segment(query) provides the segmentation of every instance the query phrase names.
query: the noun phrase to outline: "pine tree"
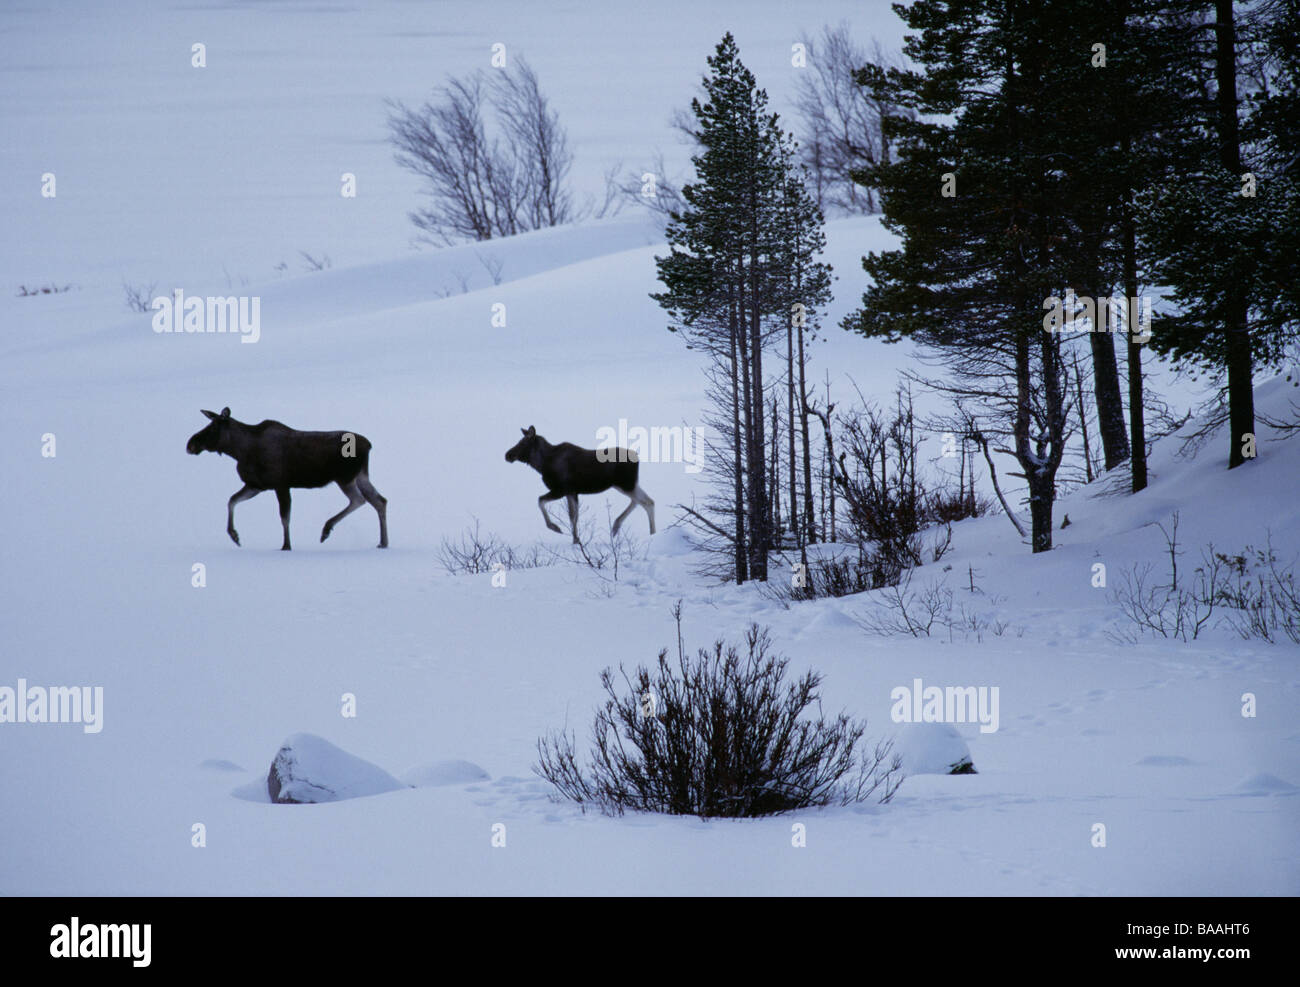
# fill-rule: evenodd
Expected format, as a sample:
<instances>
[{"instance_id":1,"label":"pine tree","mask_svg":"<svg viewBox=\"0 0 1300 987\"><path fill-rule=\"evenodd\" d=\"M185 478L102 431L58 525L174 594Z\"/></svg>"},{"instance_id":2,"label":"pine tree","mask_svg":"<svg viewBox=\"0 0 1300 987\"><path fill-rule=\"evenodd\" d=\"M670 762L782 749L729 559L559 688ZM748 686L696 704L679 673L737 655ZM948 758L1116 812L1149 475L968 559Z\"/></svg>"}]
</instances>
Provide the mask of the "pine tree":
<instances>
[{"instance_id":1,"label":"pine tree","mask_svg":"<svg viewBox=\"0 0 1300 987\"><path fill-rule=\"evenodd\" d=\"M1210 80L1195 55L1196 18L1164 0L1078 0L1045 5L1044 12L1053 19L1064 50L1054 64L1056 113L1046 118L1068 179L1065 204L1071 218L1062 233L1064 250L1076 257L1074 281L1086 287L1077 293L1099 299L1122 285L1128 378L1129 429L1126 442L1117 441L1123 422L1111 333L1091 332L1098 413L1107 469L1128 456L1134 493L1146 487L1147 478L1142 367L1143 326L1137 323L1141 263L1135 238L1140 218L1133 199L1138 190L1163 182L1197 137L1197 121L1194 109ZM1094 316L1101 330L1104 313L1099 301Z\"/></svg>"},{"instance_id":2,"label":"pine tree","mask_svg":"<svg viewBox=\"0 0 1300 987\"><path fill-rule=\"evenodd\" d=\"M1141 245L1152 258L1154 277L1170 287L1179 312L1154 320L1152 347L1183 365L1208 369L1225 387L1230 437L1228 468L1244 464L1254 443L1253 379L1256 368L1276 366L1300 328L1295 271L1300 202L1293 173L1295 128L1293 115L1288 135L1288 102L1294 110L1295 41L1277 21L1286 21L1287 4L1274 4L1256 12L1257 21L1240 23L1231 0L1216 0L1190 5L1202 28L1194 48L1201 61L1214 69L1213 100L1189 108L1199 122L1199 139L1190 146L1169 178L1148 188L1139 202L1149 221L1141 226ZM1255 39L1240 36L1239 26L1260 33L1271 54L1274 85L1281 84L1275 99L1257 92L1243 101L1239 90L1259 83L1243 80L1239 68L1244 48Z\"/></svg>"},{"instance_id":3,"label":"pine tree","mask_svg":"<svg viewBox=\"0 0 1300 987\"><path fill-rule=\"evenodd\" d=\"M1043 301L1068 279L1071 259L1059 249L1068 218L1063 209L1065 184L1042 96L1055 54L1051 24L1039 5L1015 0L922 0L898 9L912 30L904 52L923 72L867 66L858 78L892 103L916 112L918 119L896 116L887 124L900 143L894 162L862 170L858 180L881 189L887 226L902 238L902 249L866 256L862 265L871 279L860 310L844 319L845 329L888 340L910 337L920 343L945 372L922 383L951 397L957 422L966 422L977 443L1000 439L1019 462L1029 489L1033 552L1051 549L1056 479L1068 436L1068 379L1059 332L1044 331Z\"/></svg>"},{"instance_id":4,"label":"pine tree","mask_svg":"<svg viewBox=\"0 0 1300 987\"><path fill-rule=\"evenodd\" d=\"M742 62L734 38L728 33L708 60L710 74L703 79L703 97L692 100L698 153L691 159L697 176L681 188L685 209L673 215L667 231L671 254L655 259L665 291L652 295L671 316L690 345L707 352L715 363L713 395L719 416L731 418L727 434L731 461L724 472L730 480L729 532L702 516L697 519L730 541L736 581L767 578L768 559L775 542L774 490L780 489L769 459L767 391L763 367L764 353L788 324L791 306L798 300L810 308L824 301L822 267L812 257L820 247L820 217L805 190L795 190L793 146L768 108L767 96Z\"/></svg>"}]
</instances>

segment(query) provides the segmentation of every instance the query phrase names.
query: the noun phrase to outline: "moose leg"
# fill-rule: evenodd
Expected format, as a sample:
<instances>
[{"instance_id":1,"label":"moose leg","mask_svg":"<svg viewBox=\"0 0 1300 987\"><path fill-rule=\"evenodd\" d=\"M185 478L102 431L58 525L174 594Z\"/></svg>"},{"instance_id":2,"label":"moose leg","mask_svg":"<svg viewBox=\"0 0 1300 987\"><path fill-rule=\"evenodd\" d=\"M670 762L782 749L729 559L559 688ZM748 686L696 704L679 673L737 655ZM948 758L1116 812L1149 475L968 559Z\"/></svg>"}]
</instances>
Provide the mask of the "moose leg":
<instances>
[{"instance_id":1,"label":"moose leg","mask_svg":"<svg viewBox=\"0 0 1300 987\"><path fill-rule=\"evenodd\" d=\"M557 532L563 531L554 522L551 518L546 509L545 504L560 499L564 494L548 492L538 498L538 504L547 526L551 530Z\"/></svg>"},{"instance_id":2,"label":"moose leg","mask_svg":"<svg viewBox=\"0 0 1300 987\"><path fill-rule=\"evenodd\" d=\"M637 503L634 498L626 508L614 521L611 531L611 538L616 535L625 519L630 515L637 505ZM629 493L628 497L633 497Z\"/></svg>"},{"instance_id":3,"label":"moose leg","mask_svg":"<svg viewBox=\"0 0 1300 987\"><path fill-rule=\"evenodd\" d=\"M240 545L239 537L234 526L233 515L235 505L251 498L262 492L261 488L254 487L250 484L246 484L228 500L228 521L227 532L236 545Z\"/></svg>"},{"instance_id":4,"label":"moose leg","mask_svg":"<svg viewBox=\"0 0 1300 987\"><path fill-rule=\"evenodd\" d=\"M649 520L650 534L655 534L654 510L654 501L637 485L633 491L627 494L631 500L630 504L616 519L611 532L611 536L616 534L624 521L639 504L646 510Z\"/></svg>"},{"instance_id":5,"label":"moose leg","mask_svg":"<svg viewBox=\"0 0 1300 987\"><path fill-rule=\"evenodd\" d=\"M577 545L581 543L577 532L579 509L578 495L574 494L569 494L566 499L571 526L571 530L573 538L573 544Z\"/></svg>"},{"instance_id":6,"label":"moose leg","mask_svg":"<svg viewBox=\"0 0 1300 987\"><path fill-rule=\"evenodd\" d=\"M289 530L289 524L291 503L290 488L277 488L276 492L280 510L280 515L284 536L282 550L287 551L291 549Z\"/></svg>"},{"instance_id":7,"label":"moose leg","mask_svg":"<svg viewBox=\"0 0 1300 987\"><path fill-rule=\"evenodd\" d=\"M352 482L345 483L339 482L338 484L342 492L348 497L349 503L344 509L334 516L327 520L321 532L320 541L324 542L329 536L336 524L348 515L362 506L366 503L366 499L358 488L358 484L355 478Z\"/></svg>"},{"instance_id":8,"label":"moose leg","mask_svg":"<svg viewBox=\"0 0 1300 987\"><path fill-rule=\"evenodd\" d=\"M654 516L654 502L638 484L631 495L635 504L638 504L644 508L648 516L650 534L652 535L656 532Z\"/></svg>"},{"instance_id":9,"label":"moose leg","mask_svg":"<svg viewBox=\"0 0 1300 987\"><path fill-rule=\"evenodd\" d=\"M387 500L378 492L370 481L366 472L362 471L356 479L356 485L365 499L378 512L380 524L380 539L379 548L388 548L388 537L386 525L386 508Z\"/></svg>"}]
</instances>

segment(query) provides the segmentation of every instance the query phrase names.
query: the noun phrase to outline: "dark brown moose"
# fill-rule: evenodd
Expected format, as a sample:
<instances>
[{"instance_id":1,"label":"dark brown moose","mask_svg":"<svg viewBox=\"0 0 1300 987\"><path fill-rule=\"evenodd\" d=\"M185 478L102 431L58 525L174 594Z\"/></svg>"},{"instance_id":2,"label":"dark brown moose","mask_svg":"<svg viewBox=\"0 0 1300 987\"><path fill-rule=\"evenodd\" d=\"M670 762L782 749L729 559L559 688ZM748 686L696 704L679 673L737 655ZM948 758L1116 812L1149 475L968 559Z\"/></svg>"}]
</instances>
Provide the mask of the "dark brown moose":
<instances>
[{"instance_id":1,"label":"dark brown moose","mask_svg":"<svg viewBox=\"0 0 1300 987\"><path fill-rule=\"evenodd\" d=\"M244 486L229 499L227 532L236 545L241 544L233 520L234 506L266 490L276 491L284 535L282 550L289 550L290 488L319 488L335 482L349 499L348 506L324 523L320 541L325 541L337 523L367 502L378 512L380 527L380 548L387 548L386 499L374 488L367 474L371 444L364 436L350 432L298 431L271 419L252 426L233 419L228 406L219 414L203 409L202 413L211 423L189 439L185 450L193 455L208 451L232 456Z\"/></svg>"},{"instance_id":2,"label":"dark brown moose","mask_svg":"<svg viewBox=\"0 0 1300 987\"><path fill-rule=\"evenodd\" d=\"M595 450L585 449L567 442L553 445L536 433L535 426L520 430L524 437L504 454L507 462L524 462L540 473L549 492L539 497L538 504L548 528L559 533L561 529L552 520L546 509L546 503L566 497L574 544L580 544L577 531L578 499L579 494L594 494L617 488L632 500L614 522L610 535L616 535L622 523L637 505L643 506L648 516L650 533L655 534L654 502L638 485L639 464L634 453L622 448Z\"/></svg>"}]
</instances>

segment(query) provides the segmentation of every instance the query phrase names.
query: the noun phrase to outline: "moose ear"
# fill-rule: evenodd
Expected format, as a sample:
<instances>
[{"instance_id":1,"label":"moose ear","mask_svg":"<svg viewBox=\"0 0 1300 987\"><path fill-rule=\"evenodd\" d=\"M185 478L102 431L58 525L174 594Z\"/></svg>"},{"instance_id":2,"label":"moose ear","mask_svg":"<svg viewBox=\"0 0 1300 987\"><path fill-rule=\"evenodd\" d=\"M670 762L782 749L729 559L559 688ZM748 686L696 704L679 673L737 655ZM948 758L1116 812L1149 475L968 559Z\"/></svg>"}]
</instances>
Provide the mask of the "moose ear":
<instances>
[{"instance_id":1,"label":"moose ear","mask_svg":"<svg viewBox=\"0 0 1300 987\"><path fill-rule=\"evenodd\" d=\"M231 414L230 408L228 406L223 409L220 417L224 419L229 419Z\"/></svg>"},{"instance_id":2,"label":"moose ear","mask_svg":"<svg viewBox=\"0 0 1300 987\"><path fill-rule=\"evenodd\" d=\"M209 419L211 420L215 420L219 417L217 414L209 410L201 409L201 413Z\"/></svg>"},{"instance_id":3,"label":"moose ear","mask_svg":"<svg viewBox=\"0 0 1300 987\"><path fill-rule=\"evenodd\" d=\"M525 434L529 437L532 437L536 435L535 428L534 426L530 426Z\"/></svg>"}]
</instances>

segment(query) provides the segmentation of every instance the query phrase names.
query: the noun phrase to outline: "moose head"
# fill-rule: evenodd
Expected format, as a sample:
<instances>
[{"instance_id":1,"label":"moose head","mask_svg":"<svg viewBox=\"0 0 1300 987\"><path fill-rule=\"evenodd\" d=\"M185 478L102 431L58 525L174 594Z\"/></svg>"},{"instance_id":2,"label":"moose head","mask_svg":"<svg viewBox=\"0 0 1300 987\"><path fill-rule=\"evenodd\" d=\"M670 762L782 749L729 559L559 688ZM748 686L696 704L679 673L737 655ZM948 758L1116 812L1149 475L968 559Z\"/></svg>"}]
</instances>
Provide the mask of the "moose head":
<instances>
[{"instance_id":1,"label":"moose head","mask_svg":"<svg viewBox=\"0 0 1300 987\"><path fill-rule=\"evenodd\" d=\"M522 461L526 463L530 462L533 453L540 441L533 425L526 429L521 428L523 438L505 453L505 461L510 462Z\"/></svg>"},{"instance_id":2,"label":"moose head","mask_svg":"<svg viewBox=\"0 0 1300 987\"><path fill-rule=\"evenodd\" d=\"M225 407L220 414L201 409L201 413L210 420L210 424L189 438L185 450L190 454L196 455L202 452L209 451L220 452L221 437L231 420L230 407Z\"/></svg>"}]
</instances>

